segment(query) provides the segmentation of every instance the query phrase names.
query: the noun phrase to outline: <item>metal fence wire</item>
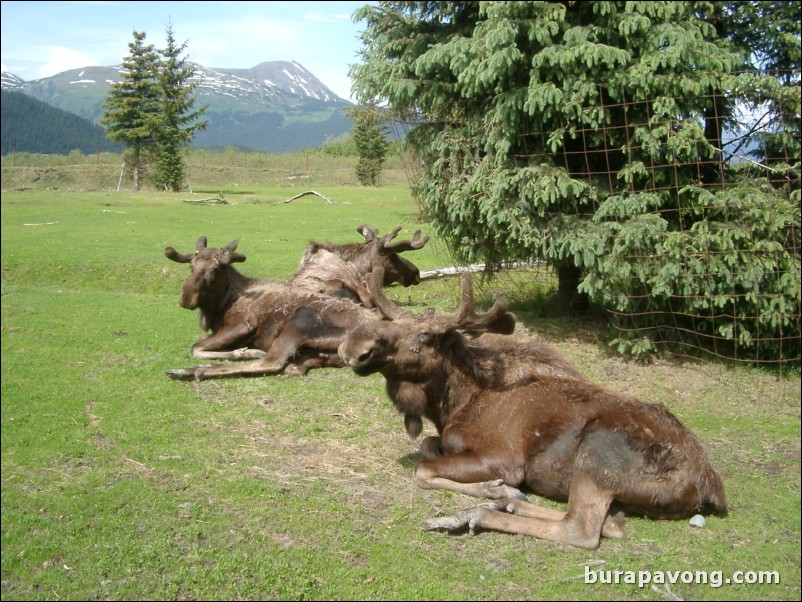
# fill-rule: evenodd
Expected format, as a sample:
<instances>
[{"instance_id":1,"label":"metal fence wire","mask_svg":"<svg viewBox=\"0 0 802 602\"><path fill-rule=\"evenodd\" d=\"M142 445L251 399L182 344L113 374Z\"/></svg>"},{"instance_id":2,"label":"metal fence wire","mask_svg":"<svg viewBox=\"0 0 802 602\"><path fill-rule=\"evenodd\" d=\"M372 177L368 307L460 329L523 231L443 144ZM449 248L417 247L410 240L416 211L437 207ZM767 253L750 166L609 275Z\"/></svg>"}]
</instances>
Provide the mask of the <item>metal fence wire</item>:
<instances>
[{"instance_id":1,"label":"metal fence wire","mask_svg":"<svg viewBox=\"0 0 802 602\"><path fill-rule=\"evenodd\" d=\"M623 91L616 93L599 84L598 105L582 107L582 115L598 115L594 124L580 116L575 123L563 123L565 135L555 153L554 131L527 131L528 116L522 115L518 138L513 141L513 161L522 167L544 163L563 168L571 179L587 182L597 193L593 202L577 210L577 214L598 225L601 210L604 222L630 239L607 249L622 267L613 278L597 278L594 299L601 299L622 350L634 352L664 348L680 355L710 356L758 364L800 364L800 148L799 73L772 75L785 83L792 102L779 103L756 95L754 86L742 92L738 88L720 95L628 99ZM493 278L493 291L516 296L521 290L521 272ZM405 163L413 192L421 175L421 164L410 150ZM523 278L540 278L554 286L554 274L540 267L523 273ZM660 228L647 229L644 224L660 223ZM643 229L640 238L633 223Z\"/></svg>"}]
</instances>

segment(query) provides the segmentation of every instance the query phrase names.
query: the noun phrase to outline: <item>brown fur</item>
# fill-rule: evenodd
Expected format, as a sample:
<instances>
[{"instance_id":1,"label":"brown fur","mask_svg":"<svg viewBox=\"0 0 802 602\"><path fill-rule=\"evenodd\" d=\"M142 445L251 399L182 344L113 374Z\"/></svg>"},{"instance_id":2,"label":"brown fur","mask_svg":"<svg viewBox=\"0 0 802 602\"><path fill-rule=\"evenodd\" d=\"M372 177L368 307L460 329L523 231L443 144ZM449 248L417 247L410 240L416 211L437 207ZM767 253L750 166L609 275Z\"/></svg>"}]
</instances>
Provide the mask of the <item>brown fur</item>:
<instances>
[{"instance_id":1,"label":"brown fur","mask_svg":"<svg viewBox=\"0 0 802 602\"><path fill-rule=\"evenodd\" d=\"M334 244L326 241L312 242L305 248L299 267L291 280L292 284L326 295L346 297L368 307L374 307L373 299L364 282L365 277L378 266L384 270L384 287L398 282L404 286L420 284L420 272L416 266L401 256L401 252L423 248L429 237L420 238L420 231L416 231L412 240L391 243L400 230L400 226L383 237L378 237L378 231L366 225L356 228L367 239L360 243Z\"/></svg>"},{"instance_id":2,"label":"brown fur","mask_svg":"<svg viewBox=\"0 0 802 602\"><path fill-rule=\"evenodd\" d=\"M250 278L237 271L232 264L245 261L246 257L236 251L239 241L233 241L223 248L207 248L207 239L203 235L197 240L195 254L181 254L171 247L164 249L165 256L173 261L191 264L191 274L182 288L179 304L188 309L198 309L201 328L212 332L192 345L192 357L203 359L257 359L242 366L221 365L172 370L167 373L175 379L207 378L281 373L286 374L302 374L313 368L343 366L336 352L346 330L360 321L382 318L364 309L374 307L372 296L364 284L364 278L375 266L385 270L387 283L399 282L408 285L420 283L420 273L415 265L400 257L399 253L423 247L429 239L416 231L411 241L391 242L402 228L397 228L383 237L378 237L378 231L366 225L357 228L366 242L337 245L326 242L312 243L306 248L299 268L289 282Z\"/></svg>"},{"instance_id":3,"label":"brown fur","mask_svg":"<svg viewBox=\"0 0 802 602\"><path fill-rule=\"evenodd\" d=\"M416 467L416 480L420 487L449 489L498 501L448 517L427 520L426 529L485 528L520 533L581 547L597 547L601 536L622 537L623 511L658 518L674 518L697 513L725 513L727 505L722 482L697 437L661 405L649 405L606 390L586 380L550 349L535 342L488 334L472 340L464 335L462 315L474 315L464 302L458 317L394 315L392 322L373 322L354 327L338 350L344 362L361 375L379 372L385 376L388 393L399 411L431 419L440 436L433 452L431 440L426 442L425 458ZM544 509L521 500L520 488L569 504L567 512ZM385 311L386 299L379 304Z\"/></svg>"},{"instance_id":4,"label":"brown fur","mask_svg":"<svg viewBox=\"0 0 802 602\"><path fill-rule=\"evenodd\" d=\"M196 243L196 253L185 256L168 247L164 253L169 259L182 263L191 263L192 271L182 290L178 304L187 309L198 309L201 327L212 332L192 345L192 357L208 359L249 359L256 360L245 364L225 364L172 370L167 373L173 378L183 380L273 374L303 374L311 368L343 366L336 351L346 331L360 322L382 319L380 315L349 300L317 294L283 281L248 278L230 264L245 261L245 256L236 252L236 240L223 248L207 248L205 236Z\"/></svg>"}]
</instances>

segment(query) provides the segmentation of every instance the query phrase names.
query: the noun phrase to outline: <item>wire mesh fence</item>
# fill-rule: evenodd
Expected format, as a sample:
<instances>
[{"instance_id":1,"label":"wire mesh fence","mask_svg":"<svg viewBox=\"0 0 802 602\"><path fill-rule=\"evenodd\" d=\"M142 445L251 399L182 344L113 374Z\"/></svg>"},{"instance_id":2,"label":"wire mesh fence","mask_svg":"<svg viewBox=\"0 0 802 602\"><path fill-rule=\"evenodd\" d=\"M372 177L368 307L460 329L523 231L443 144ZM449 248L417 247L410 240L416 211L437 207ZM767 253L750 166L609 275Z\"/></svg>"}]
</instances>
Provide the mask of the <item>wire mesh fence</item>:
<instances>
[{"instance_id":1,"label":"wire mesh fence","mask_svg":"<svg viewBox=\"0 0 802 602\"><path fill-rule=\"evenodd\" d=\"M751 74L743 74L726 94L628 99L625 90L612 90L608 84L598 84L598 105L583 106L575 121L549 131L528 129L529 116L522 114L509 156L522 170L542 163L562 169L572 180L585 182L596 194L586 203L574 204L574 215L607 239L601 254L582 267L585 280L580 287L607 310L619 349L635 353L650 352L662 346L676 353L763 364L800 363L800 157L799 74L782 74L789 102L779 101L776 92L763 98ZM421 166L413 151L405 164L413 189L421 176ZM554 284L554 274L539 268L531 276ZM509 294L519 294L521 275L509 277ZM495 278L493 288L503 289L504 278ZM543 215L545 222L565 210Z\"/></svg>"}]
</instances>

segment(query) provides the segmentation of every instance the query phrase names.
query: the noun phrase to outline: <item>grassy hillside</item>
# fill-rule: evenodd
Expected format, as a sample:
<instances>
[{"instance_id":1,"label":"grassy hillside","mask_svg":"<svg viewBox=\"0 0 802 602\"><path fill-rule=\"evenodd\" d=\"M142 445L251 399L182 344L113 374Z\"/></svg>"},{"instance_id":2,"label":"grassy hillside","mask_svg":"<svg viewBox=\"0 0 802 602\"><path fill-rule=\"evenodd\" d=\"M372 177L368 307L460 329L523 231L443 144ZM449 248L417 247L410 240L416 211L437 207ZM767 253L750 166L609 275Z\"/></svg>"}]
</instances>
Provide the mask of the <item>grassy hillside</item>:
<instances>
[{"instance_id":1,"label":"grassy hillside","mask_svg":"<svg viewBox=\"0 0 802 602\"><path fill-rule=\"evenodd\" d=\"M604 540L597 551L580 550L523 537L489 532L459 535L422 532L424 519L475 505L477 501L451 492L418 490L411 475L419 454L388 399L380 376L361 378L346 370L319 370L301 378L264 378L186 383L169 380L163 371L194 364L188 349L200 333L196 314L178 307L178 292L189 270L164 258L165 245L189 252L200 234L219 247L238 237L247 261L237 266L247 275L289 277L309 239L356 240L355 225L366 222L385 231L399 224L407 236L417 227L429 232L404 184L370 188L327 184L328 172L310 160L303 185L272 164L196 173L195 196L222 194L235 204L186 204L187 193L72 192L37 182L27 191L9 189L4 163L2 208L2 600L105 599L571 600L798 600L800 596L800 374L779 375L749 368L662 360L646 367L609 354L603 322L559 318L537 302L515 303L520 333L552 343L592 380L647 401L664 403L700 436L725 481L731 512L699 529L686 522L628 518L624 540ZM451 311L457 306L458 282L441 278L410 289L389 288L388 295L413 310ZM406 255L424 269L450 263L436 236L424 249ZM668 585L625 583L623 575L666 575L670 571L678 580ZM335 205L312 196L281 202L308 187L333 197ZM604 579L587 582L586 571L606 571ZM485 305L498 283L481 286ZM528 286L541 286L548 300L549 281L529 281ZM92 164L71 168L92 172Z\"/></svg>"},{"instance_id":2,"label":"grassy hillside","mask_svg":"<svg viewBox=\"0 0 802 602\"><path fill-rule=\"evenodd\" d=\"M272 154L255 152L243 153L230 148L223 151L192 150L185 159L187 178L183 194L213 191L246 197L252 193L254 201L267 186L298 188L333 185L358 185L355 170L357 156L335 156L323 147L294 153ZM123 169L123 155L113 153L83 154L75 152L67 156L46 156L37 154L23 153L2 156L1 191L50 190L71 191L128 191L131 187L130 175ZM388 158L380 177L382 185L404 185L408 182L403 160L396 155ZM145 178L143 192L148 192L148 182Z\"/></svg>"}]
</instances>

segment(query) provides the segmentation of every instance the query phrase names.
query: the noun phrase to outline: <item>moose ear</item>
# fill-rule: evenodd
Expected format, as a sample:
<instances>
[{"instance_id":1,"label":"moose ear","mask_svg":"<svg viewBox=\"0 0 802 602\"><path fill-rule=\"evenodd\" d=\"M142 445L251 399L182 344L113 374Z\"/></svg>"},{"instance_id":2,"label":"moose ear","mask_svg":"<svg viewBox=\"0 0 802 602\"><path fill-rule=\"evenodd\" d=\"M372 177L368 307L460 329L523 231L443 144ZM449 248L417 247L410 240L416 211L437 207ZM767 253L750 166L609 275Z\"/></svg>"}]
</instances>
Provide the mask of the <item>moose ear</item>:
<instances>
[{"instance_id":1,"label":"moose ear","mask_svg":"<svg viewBox=\"0 0 802 602\"><path fill-rule=\"evenodd\" d=\"M233 263L242 262L246 261L246 257L244 254L234 251L228 252L228 264Z\"/></svg>"},{"instance_id":2,"label":"moose ear","mask_svg":"<svg viewBox=\"0 0 802 602\"><path fill-rule=\"evenodd\" d=\"M180 253L170 246L164 248L164 255L169 259L176 262L181 263L190 263L193 256L192 254L184 254Z\"/></svg>"}]
</instances>

